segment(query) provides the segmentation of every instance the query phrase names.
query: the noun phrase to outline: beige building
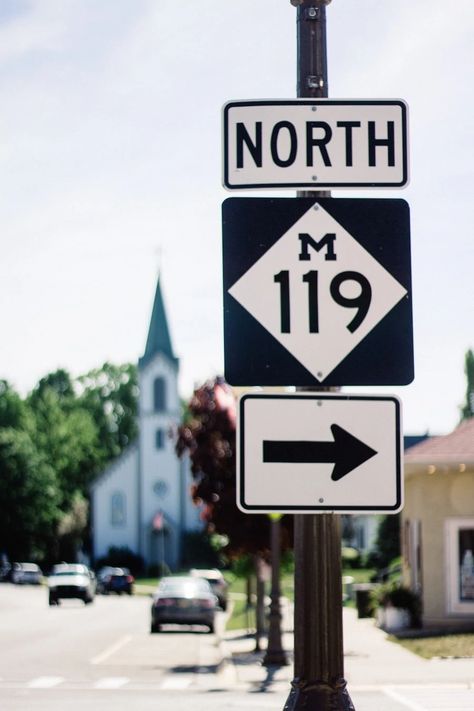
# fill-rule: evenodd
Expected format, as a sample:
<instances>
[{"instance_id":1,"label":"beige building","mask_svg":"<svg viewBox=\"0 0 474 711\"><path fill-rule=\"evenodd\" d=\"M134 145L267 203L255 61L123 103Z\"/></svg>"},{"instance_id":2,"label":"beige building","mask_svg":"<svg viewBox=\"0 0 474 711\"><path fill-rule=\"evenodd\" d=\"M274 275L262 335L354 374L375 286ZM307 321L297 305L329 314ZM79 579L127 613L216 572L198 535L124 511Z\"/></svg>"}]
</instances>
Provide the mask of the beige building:
<instances>
[{"instance_id":1,"label":"beige building","mask_svg":"<svg viewBox=\"0 0 474 711\"><path fill-rule=\"evenodd\" d=\"M474 628L474 417L463 422L449 435L429 438L410 449L405 456L405 505L402 515L402 548L404 568L404 583L421 595L423 608L423 626L445 628Z\"/></svg>"}]
</instances>

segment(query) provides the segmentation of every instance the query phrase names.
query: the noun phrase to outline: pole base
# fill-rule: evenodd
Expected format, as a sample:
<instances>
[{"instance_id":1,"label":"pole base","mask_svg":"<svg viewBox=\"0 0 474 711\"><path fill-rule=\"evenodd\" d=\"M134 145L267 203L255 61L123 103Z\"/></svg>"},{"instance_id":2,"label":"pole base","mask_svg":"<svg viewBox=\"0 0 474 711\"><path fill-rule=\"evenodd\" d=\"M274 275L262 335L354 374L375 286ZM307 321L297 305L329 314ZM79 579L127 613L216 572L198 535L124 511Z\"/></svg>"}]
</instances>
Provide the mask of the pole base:
<instances>
[{"instance_id":1,"label":"pole base","mask_svg":"<svg viewBox=\"0 0 474 711\"><path fill-rule=\"evenodd\" d=\"M347 685L345 679L339 679L333 684L315 681L311 682L294 679L292 682L292 688L283 710L284 711L355 711L355 708L351 700L346 687Z\"/></svg>"}]
</instances>

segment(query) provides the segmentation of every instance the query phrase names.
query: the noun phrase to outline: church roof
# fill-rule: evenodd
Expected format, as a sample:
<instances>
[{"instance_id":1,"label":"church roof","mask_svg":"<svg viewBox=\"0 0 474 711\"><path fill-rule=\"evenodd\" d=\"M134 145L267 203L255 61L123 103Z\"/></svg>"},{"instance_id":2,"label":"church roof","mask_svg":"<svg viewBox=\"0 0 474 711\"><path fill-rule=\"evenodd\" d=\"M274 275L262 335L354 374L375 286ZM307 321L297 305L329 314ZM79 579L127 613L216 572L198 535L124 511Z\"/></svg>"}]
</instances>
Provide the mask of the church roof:
<instances>
[{"instance_id":1,"label":"church roof","mask_svg":"<svg viewBox=\"0 0 474 711\"><path fill-rule=\"evenodd\" d=\"M164 355L172 361L176 366L178 363L178 358L174 355L171 340L166 313L161 286L161 279L159 275L157 282L153 306L144 354L139 360L139 366L144 367L152 360L155 355L160 354Z\"/></svg>"}]
</instances>

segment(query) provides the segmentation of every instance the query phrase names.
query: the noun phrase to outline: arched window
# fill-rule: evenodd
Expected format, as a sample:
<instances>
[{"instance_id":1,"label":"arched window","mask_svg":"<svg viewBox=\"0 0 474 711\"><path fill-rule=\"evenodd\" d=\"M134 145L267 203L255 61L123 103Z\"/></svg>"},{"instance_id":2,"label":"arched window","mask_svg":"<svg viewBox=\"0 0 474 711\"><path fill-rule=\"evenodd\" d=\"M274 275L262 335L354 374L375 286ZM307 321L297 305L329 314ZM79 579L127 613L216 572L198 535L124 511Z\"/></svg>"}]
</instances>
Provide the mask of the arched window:
<instances>
[{"instance_id":1,"label":"arched window","mask_svg":"<svg viewBox=\"0 0 474 711\"><path fill-rule=\"evenodd\" d=\"M164 430L160 428L156 430L155 437L155 441L156 449L161 450L165 448L165 434Z\"/></svg>"},{"instance_id":2,"label":"arched window","mask_svg":"<svg viewBox=\"0 0 474 711\"><path fill-rule=\"evenodd\" d=\"M164 378L158 376L154 381L154 412L164 412L166 409L166 384Z\"/></svg>"},{"instance_id":3,"label":"arched window","mask_svg":"<svg viewBox=\"0 0 474 711\"><path fill-rule=\"evenodd\" d=\"M125 525L126 519L126 498L124 492L117 491L112 494L111 499L111 524L114 526L121 526Z\"/></svg>"}]
</instances>

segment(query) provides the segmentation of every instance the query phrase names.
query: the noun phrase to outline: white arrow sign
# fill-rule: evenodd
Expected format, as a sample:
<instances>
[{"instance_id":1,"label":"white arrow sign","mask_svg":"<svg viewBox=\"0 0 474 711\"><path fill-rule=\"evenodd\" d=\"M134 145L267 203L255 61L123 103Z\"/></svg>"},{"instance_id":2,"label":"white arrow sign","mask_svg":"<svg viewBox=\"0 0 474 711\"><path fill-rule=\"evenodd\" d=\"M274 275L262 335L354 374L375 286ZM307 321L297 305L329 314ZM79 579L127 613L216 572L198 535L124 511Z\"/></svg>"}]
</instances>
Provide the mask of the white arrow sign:
<instances>
[{"instance_id":1,"label":"white arrow sign","mask_svg":"<svg viewBox=\"0 0 474 711\"><path fill-rule=\"evenodd\" d=\"M323 381L341 362L394 307L407 294L407 290L340 224L316 202L312 207L275 242L228 291L231 296L242 306L319 381Z\"/></svg>"},{"instance_id":2,"label":"white arrow sign","mask_svg":"<svg viewBox=\"0 0 474 711\"><path fill-rule=\"evenodd\" d=\"M389 396L359 396L321 393L299 394L246 394L239 402L237 477L238 505L246 513L272 511L290 512L307 511L384 511L394 513L401 509L403 497L401 466L401 404L397 398Z\"/></svg>"}]
</instances>

